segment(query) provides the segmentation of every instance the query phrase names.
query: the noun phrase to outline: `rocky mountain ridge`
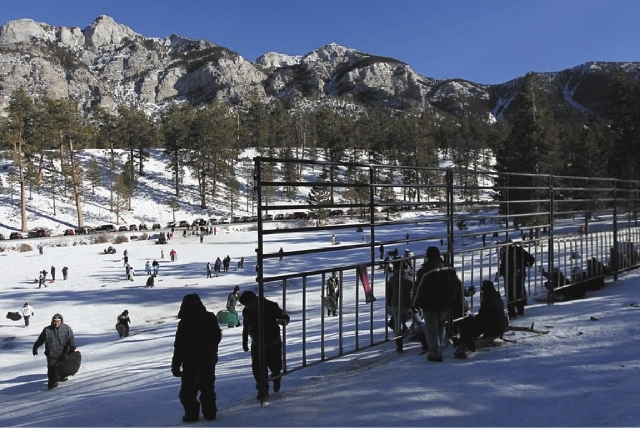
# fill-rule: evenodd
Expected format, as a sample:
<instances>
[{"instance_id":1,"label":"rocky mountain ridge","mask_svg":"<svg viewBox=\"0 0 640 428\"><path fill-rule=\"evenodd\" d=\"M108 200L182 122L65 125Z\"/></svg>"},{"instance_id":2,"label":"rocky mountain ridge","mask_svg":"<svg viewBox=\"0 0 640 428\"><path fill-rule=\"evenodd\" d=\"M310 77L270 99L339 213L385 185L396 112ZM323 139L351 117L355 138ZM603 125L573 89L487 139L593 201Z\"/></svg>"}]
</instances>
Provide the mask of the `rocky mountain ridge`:
<instances>
[{"instance_id":1,"label":"rocky mountain ridge","mask_svg":"<svg viewBox=\"0 0 640 428\"><path fill-rule=\"evenodd\" d=\"M281 99L292 105L337 101L341 102L382 105L400 110L427 109L458 115L472 112L499 118L510 113L511 102L519 90L521 78L497 85L485 85L461 79L438 80L418 74L407 64L392 58L373 55L330 43L301 56L293 56L269 52L251 62L229 49L207 41L190 39L173 34L166 38L148 38L102 14L83 30L78 27L58 27L25 19L7 22L0 29L0 111L4 110L12 92L22 86L32 95L56 98L69 97L86 111L98 106L111 110L122 104L139 106L152 115L176 100L196 104L213 100L241 104L254 97L265 102ZM640 73L640 63L605 63L593 62L555 73L544 73L547 91L562 108L578 115L598 114L604 103L597 89L618 74L627 74L637 77Z\"/></svg>"}]
</instances>

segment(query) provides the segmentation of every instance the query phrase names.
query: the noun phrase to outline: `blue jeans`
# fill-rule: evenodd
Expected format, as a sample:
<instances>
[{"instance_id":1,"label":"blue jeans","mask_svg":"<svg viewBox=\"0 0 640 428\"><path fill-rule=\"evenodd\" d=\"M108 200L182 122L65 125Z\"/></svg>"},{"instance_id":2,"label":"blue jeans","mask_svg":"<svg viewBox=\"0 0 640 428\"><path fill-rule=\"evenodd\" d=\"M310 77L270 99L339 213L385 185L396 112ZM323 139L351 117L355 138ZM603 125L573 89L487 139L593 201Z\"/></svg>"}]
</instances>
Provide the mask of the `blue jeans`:
<instances>
[{"instance_id":1,"label":"blue jeans","mask_svg":"<svg viewBox=\"0 0 640 428\"><path fill-rule=\"evenodd\" d=\"M448 311L442 312L424 312L424 330L429 348L429 354L434 357L442 357L442 355L446 345L446 323L448 316Z\"/></svg>"}]
</instances>

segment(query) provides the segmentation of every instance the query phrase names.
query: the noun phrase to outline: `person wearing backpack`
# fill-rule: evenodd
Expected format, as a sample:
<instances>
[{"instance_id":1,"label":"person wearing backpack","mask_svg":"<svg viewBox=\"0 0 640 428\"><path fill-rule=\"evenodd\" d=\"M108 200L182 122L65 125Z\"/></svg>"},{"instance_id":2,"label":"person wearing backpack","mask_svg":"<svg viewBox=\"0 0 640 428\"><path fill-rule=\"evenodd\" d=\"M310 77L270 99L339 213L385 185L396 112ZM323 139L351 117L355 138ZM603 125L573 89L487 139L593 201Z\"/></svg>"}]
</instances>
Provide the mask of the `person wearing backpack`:
<instances>
[{"instance_id":1,"label":"person wearing backpack","mask_svg":"<svg viewBox=\"0 0 640 428\"><path fill-rule=\"evenodd\" d=\"M446 322L448 318L448 312L452 303L456 287L461 285L454 268L446 265L441 256L438 248L432 245L427 249L425 262L416 276L417 282L413 300L413 306L421 308L424 316L424 329L429 351L427 357L428 361L443 362L443 353L446 343Z\"/></svg>"}]
</instances>

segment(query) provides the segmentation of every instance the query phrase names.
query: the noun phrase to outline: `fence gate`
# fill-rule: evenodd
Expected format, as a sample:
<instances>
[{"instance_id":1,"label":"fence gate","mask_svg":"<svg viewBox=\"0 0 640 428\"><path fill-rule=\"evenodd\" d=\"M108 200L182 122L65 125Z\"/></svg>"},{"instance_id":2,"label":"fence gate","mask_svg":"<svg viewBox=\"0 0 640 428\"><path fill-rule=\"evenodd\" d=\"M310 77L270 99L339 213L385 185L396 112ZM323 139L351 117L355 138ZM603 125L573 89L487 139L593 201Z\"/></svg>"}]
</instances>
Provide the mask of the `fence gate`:
<instances>
[{"instance_id":1,"label":"fence gate","mask_svg":"<svg viewBox=\"0 0 640 428\"><path fill-rule=\"evenodd\" d=\"M482 280L492 280L509 304L535 299L550 302L594 287L593 278L611 274L617 280L617 274L640 265L640 231L637 213L640 182L602 178L570 177L403 166L256 157L254 174L258 232L256 277L259 296L278 301L291 317L291 322L283 331L284 373L290 372L389 341L393 334L388 325L385 289L389 276L389 261L396 258L411 266L415 275L429 246L438 246L446 262L456 268L464 288L478 288ZM525 267L524 296L511 292L498 272L502 253L506 271L516 261L508 256L516 246L534 256L535 262ZM329 316L325 284L334 271L339 276L340 290L335 316ZM463 297L472 310L478 310L479 294ZM367 280L373 298L365 292Z\"/></svg>"}]
</instances>

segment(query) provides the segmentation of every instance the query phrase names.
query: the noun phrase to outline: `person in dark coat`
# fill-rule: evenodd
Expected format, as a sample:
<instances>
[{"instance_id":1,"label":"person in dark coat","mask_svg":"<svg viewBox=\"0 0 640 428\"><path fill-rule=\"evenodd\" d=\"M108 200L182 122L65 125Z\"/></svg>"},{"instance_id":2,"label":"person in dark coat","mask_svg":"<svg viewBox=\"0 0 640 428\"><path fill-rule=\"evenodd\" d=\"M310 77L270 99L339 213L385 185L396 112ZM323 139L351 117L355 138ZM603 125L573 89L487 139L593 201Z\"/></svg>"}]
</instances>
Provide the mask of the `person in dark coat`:
<instances>
[{"instance_id":1,"label":"person in dark coat","mask_svg":"<svg viewBox=\"0 0 640 428\"><path fill-rule=\"evenodd\" d=\"M258 318L258 310L259 300L254 292L247 290L242 293L239 300L245 307L243 311L243 348L245 352L249 351L248 338L251 337L252 371L258 392L256 399L262 400L268 395L269 387L267 378L269 369L273 380L273 392L279 392L281 385L281 373L283 365L282 358L282 342L280 332L280 325L286 326L291 318L281 309L277 303L264 298L262 300L262 319ZM261 383L260 374L260 366L259 327L260 323L264 332L264 363L262 370L264 377Z\"/></svg>"},{"instance_id":2,"label":"person in dark coat","mask_svg":"<svg viewBox=\"0 0 640 428\"><path fill-rule=\"evenodd\" d=\"M239 301L239 297L240 287L236 285L231 293L229 293L227 300L226 308L228 312L234 315L237 323L228 325L229 328L236 327L240 327L241 325L239 319L238 313L236 309Z\"/></svg>"},{"instance_id":3,"label":"person in dark coat","mask_svg":"<svg viewBox=\"0 0 640 428\"><path fill-rule=\"evenodd\" d=\"M212 278L212 275L211 266L210 262L207 262L206 266L206 270L207 278Z\"/></svg>"},{"instance_id":4,"label":"person in dark coat","mask_svg":"<svg viewBox=\"0 0 640 428\"><path fill-rule=\"evenodd\" d=\"M475 339L482 335L486 337L501 337L507 326L507 322L504 312L504 302L491 281L485 280L482 284L481 289L482 293L481 298L481 303L477 315L464 318L457 323L460 331L460 337L461 341L455 353L456 358L467 358L466 349L475 353Z\"/></svg>"},{"instance_id":5,"label":"person in dark coat","mask_svg":"<svg viewBox=\"0 0 640 428\"><path fill-rule=\"evenodd\" d=\"M393 261L393 276L388 280L385 291L387 306L391 315L390 326L396 334L399 334L399 327L403 332L407 330L406 322L412 319L412 305L411 296L413 285L413 271L410 264L399 261Z\"/></svg>"},{"instance_id":6,"label":"person in dark coat","mask_svg":"<svg viewBox=\"0 0 640 428\"><path fill-rule=\"evenodd\" d=\"M428 344L429 353L427 357L429 361L442 362L444 349L446 345L446 324L448 317L448 312L455 296L456 288L461 286L455 270L451 267L447 266L441 257L439 249L433 245L427 249L425 262L416 275L417 285L414 292L413 307L418 307L422 309L425 322L424 326L425 334Z\"/></svg>"},{"instance_id":7,"label":"person in dark coat","mask_svg":"<svg viewBox=\"0 0 640 428\"><path fill-rule=\"evenodd\" d=\"M63 280L67 280L68 276L68 268L69 267L65 266L62 268Z\"/></svg>"},{"instance_id":8,"label":"person in dark coat","mask_svg":"<svg viewBox=\"0 0 640 428\"><path fill-rule=\"evenodd\" d=\"M52 278L52 280L50 281L55 282L55 276L56 270L55 266L52 265L50 269Z\"/></svg>"},{"instance_id":9,"label":"person in dark coat","mask_svg":"<svg viewBox=\"0 0 640 428\"><path fill-rule=\"evenodd\" d=\"M181 378L180 401L184 408L185 413L181 420L185 422L195 422L199 420L200 409L204 418L208 420L216 419L217 409L215 387L215 366L218 360L218 348L222 334L215 315L207 310L197 293L184 295L178 315L179 321L175 337L171 369L173 376ZM200 392L199 402L196 396Z\"/></svg>"},{"instance_id":10,"label":"person in dark coat","mask_svg":"<svg viewBox=\"0 0 640 428\"><path fill-rule=\"evenodd\" d=\"M223 268L224 272L227 272L229 268L231 259L229 255L227 255L223 260Z\"/></svg>"},{"instance_id":11,"label":"person in dark coat","mask_svg":"<svg viewBox=\"0 0 640 428\"><path fill-rule=\"evenodd\" d=\"M51 324L43 329L33 346L32 352L34 356L38 355L38 348L44 344L45 348L44 353L47 359L47 366L48 388L50 390L58 386L58 381L66 381L67 377L58 379L55 369L56 364L65 357L75 351L76 347L75 339L71 327L63 323L63 316L57 313L52 317Z\"/></svg>"},{"instance_id":12,"label":"person in dark coat","mask_svg":"<svg viewBox=\"0 0 640 428\"><path fill-rule=\"evenodd\" d=\"M499 274L504 278L508 312L510 318L515 318L519 315L524 315L524 308L526 305L526 292L525 287L526 269L534 265L535 261L535 257L522 248L522 246L515 244L501 248L500 253L501 256L499 270Z\"/></svg>"},{"instance_id":13,"label":"person in dark coat","mask_svg":"<svg viewBox=\"0 0 640 428\"><path fill-rule=\"evenodd\" d=\"M221 270L222 261L221 260L218 256L214 263L215 278L216 277L218 277Z\"/></svg>"},{"instance_id":14,"label":"person in dark coat","mask_svg":"<svg viewBox=\"0 0 640 428\"><path fill-rule=\"evenodd\" d=\"M332 300L333 304L328 310L327 316L337 316L338 303L340 292L340 282L337 272L332 272L332 276L328 279L327 283L326 292L326 297Z\"/></svg>"},{"instance_id":15,"label":"person in dark coat","mask_svg":"<svg viewBox=\"0 0 640 428\"><path fill-rule=\"evenodd\" d=\"M128 310L124 310L117 318L116 330L118 331L120 337L127 337L129 334L129 327L130 321L129 314Z\"/></svg>"}]
</instances>

